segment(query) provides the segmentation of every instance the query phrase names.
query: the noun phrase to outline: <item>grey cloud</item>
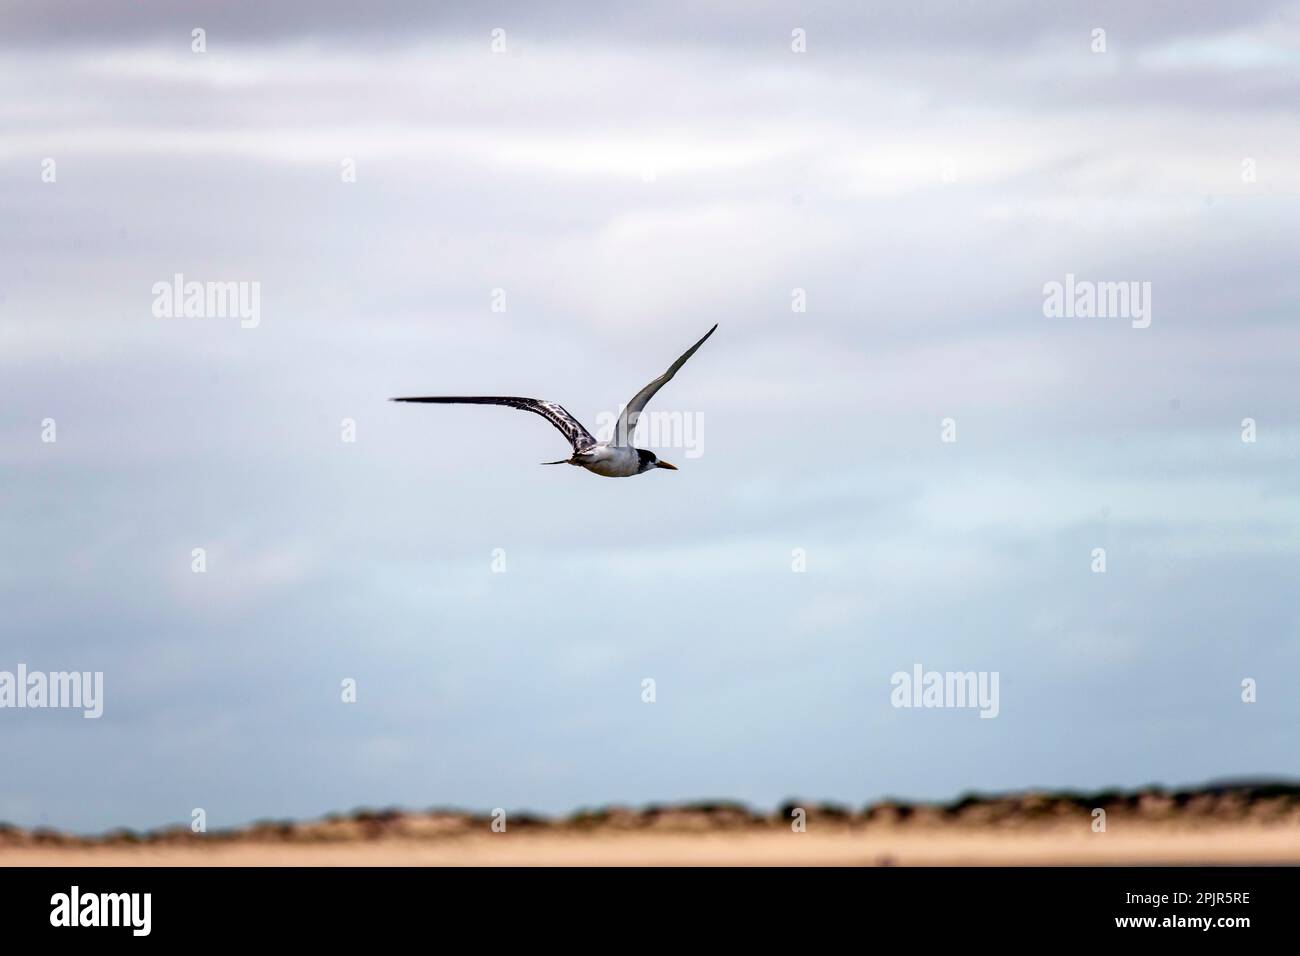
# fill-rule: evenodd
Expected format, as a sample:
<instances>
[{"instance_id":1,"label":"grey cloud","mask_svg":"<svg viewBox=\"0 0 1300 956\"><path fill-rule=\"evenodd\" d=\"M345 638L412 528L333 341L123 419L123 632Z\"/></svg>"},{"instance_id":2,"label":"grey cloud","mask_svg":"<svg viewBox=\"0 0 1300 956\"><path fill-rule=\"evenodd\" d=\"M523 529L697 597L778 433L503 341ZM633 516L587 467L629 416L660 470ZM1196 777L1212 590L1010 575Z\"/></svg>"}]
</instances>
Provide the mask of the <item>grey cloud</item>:
<instances>
[{"instance_id":1,"label":"grey cloud","mask_svg":"<svg viewBox=\"0 0 1300 956\"><path fill-rule=\"evenodd\" d=\"M1027 0L1011 0L977 5L937 0L914 3L852 3L812 4L731 0L707 3L678 2L608 6L570 0L542 5L517 0L463 4L393 0L362 5L344 1L266 3L199 0L181 6L164 0L144 0L120 7L87 0L20 0L8 7L4 35L9 43L54 42L109 43L116 40L154 39L199 26L244 42L271 42L318 37L391 43L417 37L460 37L474 30L485 36L495 26L517 31L523 42L540 44L581 40L747 48L752 52L771 44L784 49L793 26L809 29L815 47L844 55L868 49L919 47L1004 49L1099 26L1144 43L1250 26L1269 18L1294 18L1294 6L1278 0L1254 0L1226 5L1206 2L1178 5L1176 17L1168 6L1107 0L1082 6L1040 4Z\"/></svg>"}]
</instances>

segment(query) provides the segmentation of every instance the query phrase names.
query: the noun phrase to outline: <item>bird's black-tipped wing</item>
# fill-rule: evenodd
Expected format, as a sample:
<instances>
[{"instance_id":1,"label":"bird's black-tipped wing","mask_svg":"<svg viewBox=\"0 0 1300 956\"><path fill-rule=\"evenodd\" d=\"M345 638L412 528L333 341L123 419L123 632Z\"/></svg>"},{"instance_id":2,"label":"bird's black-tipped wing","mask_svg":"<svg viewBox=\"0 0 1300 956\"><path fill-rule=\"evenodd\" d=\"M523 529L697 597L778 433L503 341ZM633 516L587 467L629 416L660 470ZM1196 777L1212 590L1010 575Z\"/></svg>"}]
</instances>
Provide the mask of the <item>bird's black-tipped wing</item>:
<instances>
[{"instance_id":1,"label":"bird's black-tipped wing","mask_svg":"<svg viewBox=\"0 0 1300 956\"><path fill-rule=\"evenodd\" d=\"M582 452L596 444L596 440L581 423L557 403L532 398L505 396L426 396L422 397L398 397L390 400L401 402L453 404L478 404L501 405L531 412L542 416L564 435L571 444L575 453Z\"/></svg>"},{"instance_id":2,"label":"bird's black-tipped wing","mask_svg":"<svg viewBox=\"0 0 1300 956\"><path fill-rule=\"evenodd\" d=\"M704 336L673 363L666 372L639 391L627 404L623 410L616 425L611 445L630 445L640 415L649 400L665 385L712 334L718 327L716 323Z\"/></svg>"}]
</instances>

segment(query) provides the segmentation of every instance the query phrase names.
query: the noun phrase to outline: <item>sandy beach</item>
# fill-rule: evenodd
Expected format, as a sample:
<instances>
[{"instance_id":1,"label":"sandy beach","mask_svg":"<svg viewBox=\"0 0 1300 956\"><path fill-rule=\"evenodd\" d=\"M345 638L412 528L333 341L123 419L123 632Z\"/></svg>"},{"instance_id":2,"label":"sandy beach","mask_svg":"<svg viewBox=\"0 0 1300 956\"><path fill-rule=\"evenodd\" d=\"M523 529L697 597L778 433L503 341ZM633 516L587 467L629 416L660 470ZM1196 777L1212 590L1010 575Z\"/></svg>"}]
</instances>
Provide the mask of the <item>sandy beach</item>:
<instances>
[{"instance_id":1,"label":"sandy beach","mask_svg":"<svg viewBox=\"0 0 1300 956\"><path fill-rule=\"evenodd\" d=\"M948 829L914 832L839 829L824 833L620 834L521 833L487 834L433 841L397 838L318 845L247 842L208 845L29 847L0 850L0 866L664 866L752 866L1099 865L1300 864L1300 828L1228 827L1189 831L1144 827L1125 833L1096 834L1056 827L1012 834Z\"/></svg>"}]
</instances>

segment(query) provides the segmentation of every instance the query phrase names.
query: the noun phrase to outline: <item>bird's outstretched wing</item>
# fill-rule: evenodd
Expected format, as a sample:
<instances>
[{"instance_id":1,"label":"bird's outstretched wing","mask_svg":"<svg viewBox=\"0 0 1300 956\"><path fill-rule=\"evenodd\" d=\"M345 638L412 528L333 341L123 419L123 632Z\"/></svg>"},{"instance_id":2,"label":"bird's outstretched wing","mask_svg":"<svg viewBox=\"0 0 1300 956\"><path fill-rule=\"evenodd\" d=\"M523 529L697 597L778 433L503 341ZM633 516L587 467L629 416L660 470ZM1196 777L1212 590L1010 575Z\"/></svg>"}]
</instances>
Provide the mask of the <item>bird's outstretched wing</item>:
<instances>
[{"instance_id":1,"label":"bird's outstretched wing","mask_svg":"<svg viewBox=\"0 0 1300 956\"><path fill-rule=\"evenodd\" d=\"M460 404L479 404L502 405L535 413L543 417L562 433L571 444L576 454L596 444L595 439L580 422L557 403L532 398L503 396L427 396L423 397L402 397L390 399L399 402Z\"/></svg>"},{"instance_id":2,"label":"bird's outstretched wing","mask_svg":"<svg viewBox=\"0 0 1300 956\"><path fill-rule=\"evenodd\" d=\"M665 373L644 387L627 403L616 424L611 444L616 445L630 445L640 415L646 405L662 386L672 379L678 371L703 343L711 336L718 326L715 324L704 336L673 363Z\"/></svg>"}]
</instances>

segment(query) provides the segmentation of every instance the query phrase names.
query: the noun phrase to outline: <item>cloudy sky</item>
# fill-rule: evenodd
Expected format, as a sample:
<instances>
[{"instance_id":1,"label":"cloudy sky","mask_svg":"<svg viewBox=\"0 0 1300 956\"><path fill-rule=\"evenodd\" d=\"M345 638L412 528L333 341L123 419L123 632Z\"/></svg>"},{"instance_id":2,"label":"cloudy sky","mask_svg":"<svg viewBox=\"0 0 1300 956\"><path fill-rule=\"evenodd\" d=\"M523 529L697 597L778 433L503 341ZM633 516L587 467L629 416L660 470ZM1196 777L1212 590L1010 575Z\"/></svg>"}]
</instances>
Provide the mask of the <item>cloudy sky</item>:
<instances>
[{"instance_id":1,"label":"cloudy sky","mask_svg":"<svg viewBox=\"0 0 1300 956\"><path fill-rule=\"evenodd\" d=\"M724 797L769 807L793 795L860 804L886 795L945 799L971 789L1170 784L1298 769L1300 350L1300 3L664 3L629 10L586 4L16 2L0 15L0 669L103 671L104 717L67 710L0 710L0 821L87 830L184 822L203 807L210 827L384 805L532 809ZM506 409L392 406L392 394L499 393L553 398L594 426L717 321L720 330L650 407L694 424L694 447L658 449L682 469L619 481L537 464L569 453L543 420ZM914 666L1000 674L1000 713L891 707L891 675ZM1079 280L1150 283L1150 327L1119 317L1045 317L1044 284ZM156 317L154 285L186 280L259 283L260 319Z\"/></svg>"}]
</instances>

